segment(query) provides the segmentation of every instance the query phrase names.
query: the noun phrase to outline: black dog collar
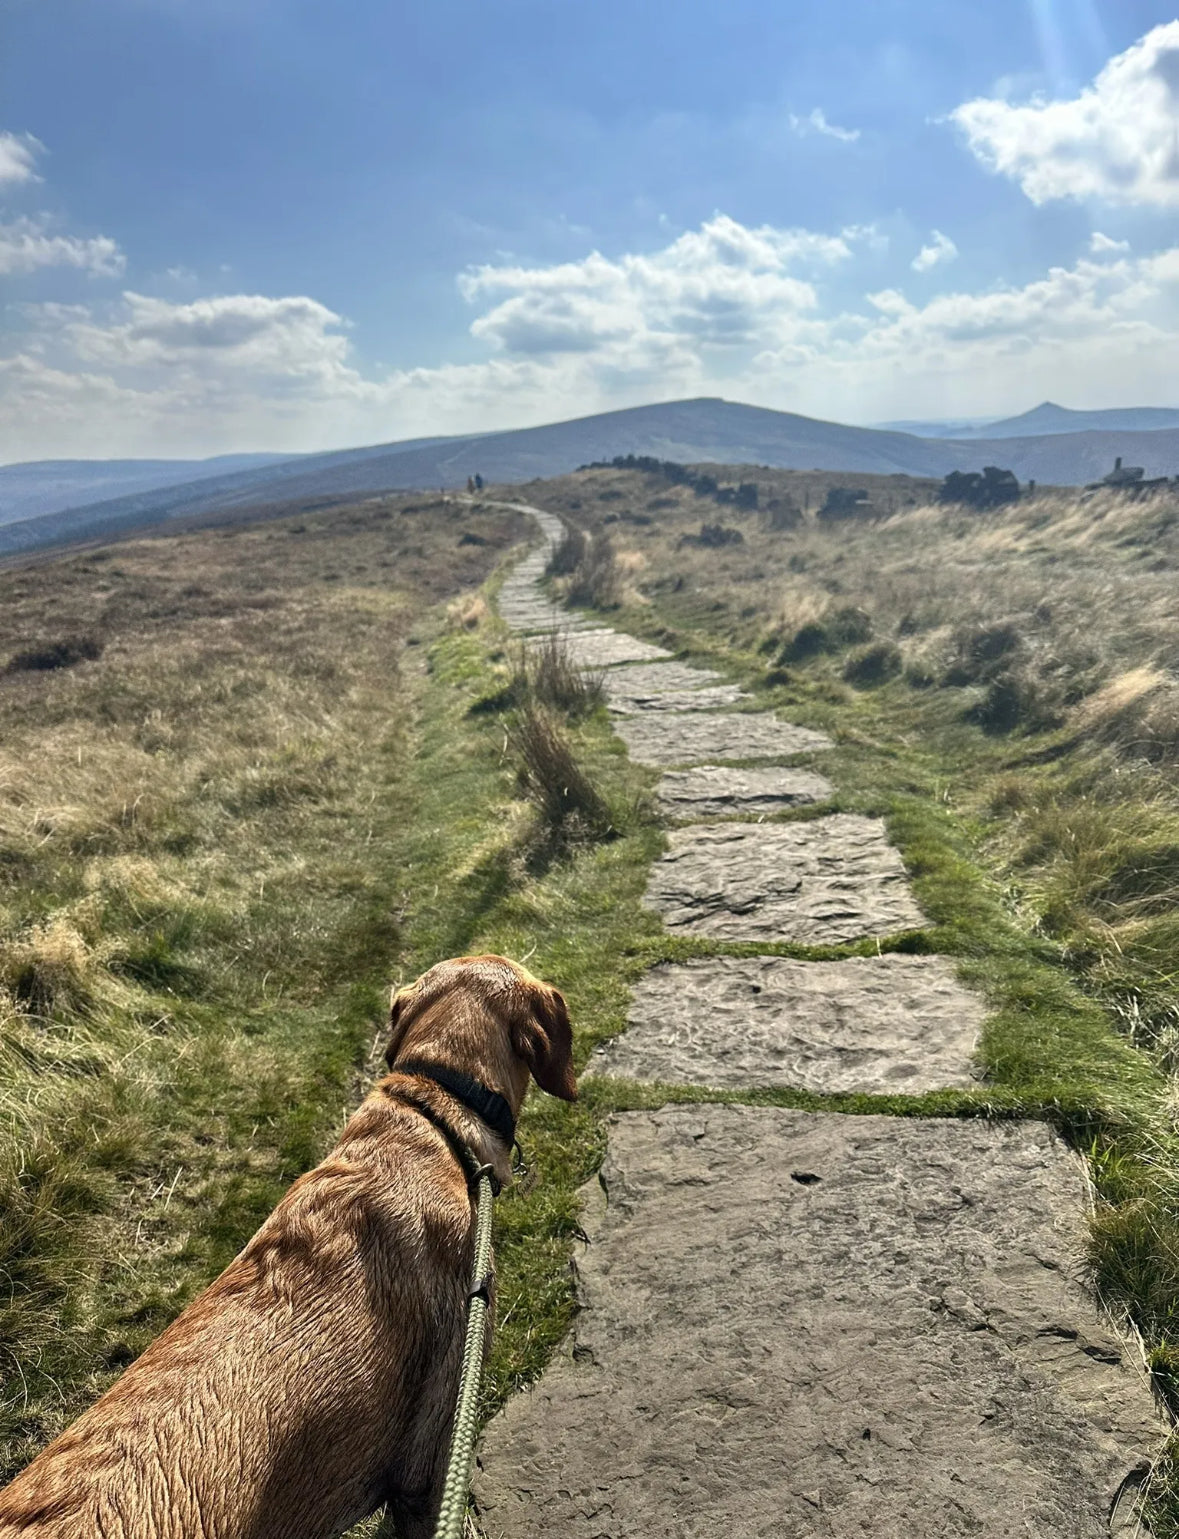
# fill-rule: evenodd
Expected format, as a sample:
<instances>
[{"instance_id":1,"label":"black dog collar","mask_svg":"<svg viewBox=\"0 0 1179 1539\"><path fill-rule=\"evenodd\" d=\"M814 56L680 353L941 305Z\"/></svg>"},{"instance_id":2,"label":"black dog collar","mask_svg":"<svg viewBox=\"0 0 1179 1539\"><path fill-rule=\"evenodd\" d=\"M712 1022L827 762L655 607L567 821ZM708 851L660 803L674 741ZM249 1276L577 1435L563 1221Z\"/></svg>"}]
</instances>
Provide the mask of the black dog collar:
<instances>
[{"instance_id":1,"label":"black dog collar","mask_svg":"<svg viewBox=\"0 0 1179 1539\"><path fill-rule=\"evenodd\" d=\"M394 1062L390 1069L391 1073L419 1076L430 1079L458 1100L471 1112L482 1120L511 1147L515 1140L516 1120L507 1101L499 1094L461 1071L428 1061L412 1060Z\"/></svg>"}]
</instances>

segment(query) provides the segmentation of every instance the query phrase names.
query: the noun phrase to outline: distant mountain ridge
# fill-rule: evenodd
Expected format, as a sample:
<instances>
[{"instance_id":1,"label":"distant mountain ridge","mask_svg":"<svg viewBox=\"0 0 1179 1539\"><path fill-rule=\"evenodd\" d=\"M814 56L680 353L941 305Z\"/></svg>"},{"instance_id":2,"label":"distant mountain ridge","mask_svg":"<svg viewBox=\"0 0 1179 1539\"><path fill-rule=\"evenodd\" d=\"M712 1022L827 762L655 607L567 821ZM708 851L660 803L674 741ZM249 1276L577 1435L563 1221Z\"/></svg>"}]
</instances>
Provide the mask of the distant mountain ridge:
<instances>
[{"instance_id":1,"label":"distant mountain ridge","mask_svg":"<svg viewBox=\"0 0 1179 1539\"><path fill-rule=\"evenodd\" d=\"M106 500L0 526L0 555L73 541L107 538L129 530L180 520L244 518L283 504L345 500L390 491L462 487L477 472L489 483L518 483L565 473L589 462L633 453L683 462L765 466L940 478L950 471L977 469L988 463L1010 468L1023 481L1068 485L1094 481L1111 468L1117 454L1153 476L1179 473L1179 426L1141 431L1092 430L950 440L847 425L712 398L702 398L633 408L524 429L476 435L421 439L313 455Z\"/></svg>"},{"instance_id":2,"label":"distant mountain ridge","mask_svg":"<svg viewBox=\"0 0 1179 1539\"><path fill-rule=\"evenodd\" d=\"M134 493L262 467L293 458L289 454L255 453L218 456L201 460L52 460L0 465L0 525Z\"/></svg>"},{"instance_id":3,"label":"distant mountain ridge","mask_svg":"<svg viewBox=\"0 0 1179 1539\"><path fill-rule=\"evenodd\" d=\"M1179 408L1144 407L1085 410L1072 410L1047 401L1029 411L1013 417L993 421L988 419L951 419L943 421L899 421L879 424L885 429L908 432L918 436L961 439L995 439L1053 435L1091 431L1154 431L1179 428Z\"/></svg>"},{"instance_id":4,"label":"distant mountain ridge","mask_svg":"<svg viewBox=\"0 0 1179 1539\"><path fill-rule=\"evenodd\" d=\"M1044 402L1032 410L1018 416L990 423L978 431L978 436L989 438L1029 437L1090 431L1103 432L1116 431L1135 432L1179 429L1179 409L1151 407L1120 408L1088 411L1065 408L1051 402Z\"/></svg>"}]
</instances>

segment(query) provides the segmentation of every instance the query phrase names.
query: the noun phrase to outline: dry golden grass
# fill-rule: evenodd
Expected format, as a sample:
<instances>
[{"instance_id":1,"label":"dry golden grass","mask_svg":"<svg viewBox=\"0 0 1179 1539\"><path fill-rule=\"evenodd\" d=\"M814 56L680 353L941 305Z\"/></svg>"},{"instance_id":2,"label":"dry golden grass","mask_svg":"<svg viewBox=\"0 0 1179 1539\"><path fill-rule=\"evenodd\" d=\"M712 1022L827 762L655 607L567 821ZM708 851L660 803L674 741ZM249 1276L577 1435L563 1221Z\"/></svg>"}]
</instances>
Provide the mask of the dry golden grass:
<instances>
[{"instance_id":1,"label":"dry golden grass","mask_svg":"<svg viewBox=\"0 0 1179 1539\"><path fill-rule=\"evenodd\" d=\"M0 1466L10 1472L108 1380L234 1252L289 1179L314 1158L350 1095L350 1080L372 1042L373 990L395 964L414 707L404 670L409 632L437 603L479 583L527 526L510 511L400 497L255 524L134 541L0 569L0 1267L6 1283L0 1309ZM97 644L60 653L68 667L29 669L21 657L79 636ZM481 613L468 599L460 626Z\"/></svg>"}]
</instances>

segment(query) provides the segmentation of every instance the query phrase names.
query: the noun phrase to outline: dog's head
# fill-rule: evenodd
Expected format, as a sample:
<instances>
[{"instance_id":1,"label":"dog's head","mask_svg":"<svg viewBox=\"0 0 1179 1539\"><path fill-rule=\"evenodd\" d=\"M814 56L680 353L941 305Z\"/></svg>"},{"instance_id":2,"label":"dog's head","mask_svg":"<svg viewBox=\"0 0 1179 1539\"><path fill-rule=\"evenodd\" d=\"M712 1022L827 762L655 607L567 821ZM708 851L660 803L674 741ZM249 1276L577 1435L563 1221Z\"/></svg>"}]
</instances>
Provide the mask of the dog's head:
<instances>
[{"instance_id":1,"label":"dog's head","mask_svg":"<svg viewBox=\"0 0 1179 1539\"><path fill-rule=\"evenodd\" d=\"M412 984L393 993L390 1020L392 1035L384 1056L390 1069L403 1049L494 1051L497 1044L489 1039L489 1025L501 1035L511 1055L530 1072L543 1091L566 1100L576 1100L577 1090L572 1063L572 1034L566 1002L560 992L533 976L521 965L500 955L451 958L434 966ZM528 1078L522 1073L518 1087L521 1098Z\"/></svg>"}]
</instances>

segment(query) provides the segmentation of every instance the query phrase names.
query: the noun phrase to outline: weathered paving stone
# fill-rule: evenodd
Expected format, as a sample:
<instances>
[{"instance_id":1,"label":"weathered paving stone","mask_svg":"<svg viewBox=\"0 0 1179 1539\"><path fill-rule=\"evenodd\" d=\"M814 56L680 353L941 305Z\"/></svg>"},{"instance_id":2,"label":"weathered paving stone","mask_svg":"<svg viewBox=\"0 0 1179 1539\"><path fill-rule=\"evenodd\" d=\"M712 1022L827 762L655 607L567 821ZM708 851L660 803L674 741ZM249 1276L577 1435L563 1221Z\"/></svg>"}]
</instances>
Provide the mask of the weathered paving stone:
<instances>
[{"instance_id":1,"label":"weathered paving stone","mask_svg":"<svg viewBox=\"0 0 1179 1539\"><path fill-rule=\"evenodd\" d=\"M566 651L573 662L580 667L594 668L667 657L671 655L664 649L626 634L603 628L586 630L569 635L566 640ZM526 644L542 645L542 638L527 638Z\"/></svg>"},{"instance_id":2,"label":"weathered paving stone","mask_svg":"<svg viewBox=\"0 0 1179 1539\"><path fill-rule=\"evenodd\" d=\"M753 818L825 800L833 795L833 786L825 778L812 771L788 768L740 768L732 766L700 766L686 770L665 772L658 785L657 798L660 810L669 816L703 818L731 816Z\"/></svg>"},{"instance_id":3,"label":"weathered paving stone","mask_svg":"<svg viewBox=\"0 0 1179 1539\"><path fill-rule=\"evenodd\" d=\"M891 955L826 962L804 962L774 957L704 959L653 968L635 987L627 1031L593 1056L590 1071L650 1082L696 1083L714 1087L785 1086L825 1093L862 1092L920 1094L933 1089L971 1085L971 1055L985 1012L980 999L964 990L943 958Z\"/></svg>"},{"instance_id":4,"label":"weathered paving stone","mask_svg":"<svg viewBox=\"0 0 1179 1539\"><path fill-rule=\"evenodd\" d=\"M710 710L731 706L749 697L737 684L726 681L714 670L700 669L675 660L617 669L605 680L609 709L620 714L632 714L655 710L689 711Z\"/></svg>"},{"instance_id":5,"label":"weathered paving stone","mask_svg":"<svg viewBox=\"0 0 1179 1539\"><path fill-rule=\"evenodd\" d=\"M616 714L629 715L657 711L675 712L716 710L730 707L749 697L735 684L728 683L696 690L608 699L609 709Z\"/></svg>"},{"instance_id":6,"label":"weathered paving stone","mask_svg":"<svg viewBox=\"0 0 1179 1539\"><path fill-rule=\"evenodd\" d=\"M716 670L701 668L674 659L667 661L630 666L617 671L608 678L608 692L610 700L635 697L640 698L671 692L694 691L723 682L723 676Z\"/></svg>"},{"instance_id":7,"label":"weathered paving stone","mask_svg":"<svg viewBox=\"0 0 1179 1539\"><path fill-rule=\"evenodd\" d=\"M590 628L591 623L587 619L553 603L539 585L548 554L546 549L529 555L505 581L498 598L498 606L501 616L512 629L521 632L565 631Z\"/></svg>"},{"instance_id":8,"label":"weathered paving stone","mask_svg":"<svg viewBox=\"0 0 1179 1539\"><path fill-rule=\"evenodd\" d=\"M829 748L833 745L824 734L787 723L769 714L684 714L667 712L622 717L615 729L636 761L657 766L782 757Z\"/></svg>"},{"instance_id":9,"label":"weathered paving stone","mask_svg":"<svg viewBox=\"0 0 1179 1539\"><path fill-rule=\"evenodd\" d=\"M670 834L668 851L653 866L644 900L672 931L739 940L787 940L807 944L833 944L920 927L926 922L911 893L899 854L887 841L882 821L849 814L838 814L804 823L746 825L731 823L676 829Z\"/></svg>"},{"instance_id":10,"label":"weathered paving stone","mask_svg":"<svg viewBox=\"0 0 1179 1539\"><path fill-rule=\"evenodd\" d=\"M495 1539L717 1539L1107 1539L1130 1519L1131 1491L1165 1436L1133 1350L1111 1330L1080 1283L1087 1193L1080 1163L1044 1124L822 1116L784 1109L710 1106L624 1114L614 1118L601 1185L586 1189L588 1244L577 1261L581 1308L571 1342L535 1388L514 1398L485 1433L476 1492L483 1527Z\"/></svg>"},{"instance_id":11,"label":"weathered paving stone","mask_svg":"<svg viewBox=\"0 0 1179 1539\"><path fill-rule=\"evenodd\" d=\"M523 505L504 504L532 514L542 531L542 543L523 558L504 581L497 601L500 615L512 629L522 633L563 632L595 628L595 622L552 602L540 585L550 556L561 537L564 527L559 519Z\"/></svg>"}]
</instances>

